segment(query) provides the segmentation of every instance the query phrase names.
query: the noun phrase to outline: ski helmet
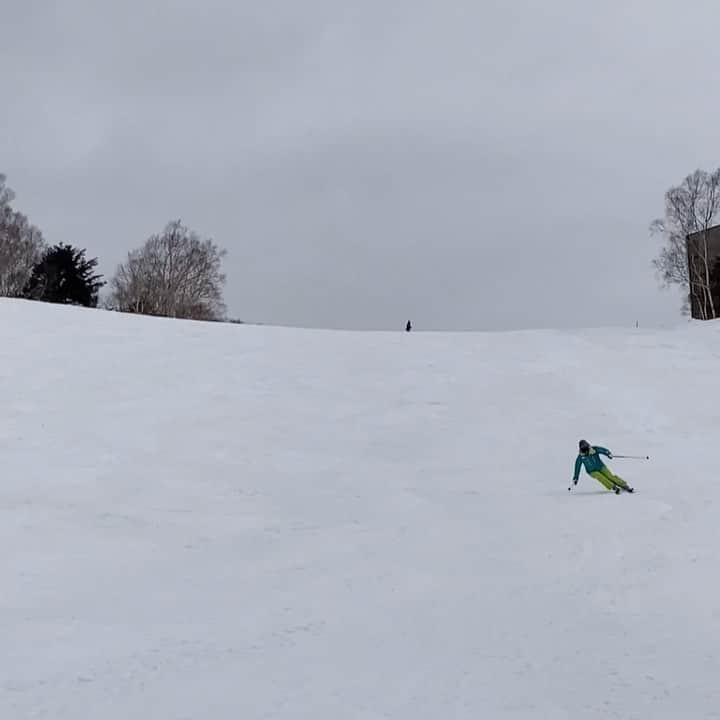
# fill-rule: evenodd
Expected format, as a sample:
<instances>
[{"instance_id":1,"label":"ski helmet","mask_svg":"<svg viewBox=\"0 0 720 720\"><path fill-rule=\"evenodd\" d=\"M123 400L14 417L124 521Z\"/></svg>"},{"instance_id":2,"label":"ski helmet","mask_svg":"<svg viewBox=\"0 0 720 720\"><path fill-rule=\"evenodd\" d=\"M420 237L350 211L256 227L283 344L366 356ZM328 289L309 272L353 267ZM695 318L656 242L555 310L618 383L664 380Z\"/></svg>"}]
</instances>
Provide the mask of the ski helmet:
<instances>
[{"instance_id":1,"label":"ski helmet","mask_svg":"<svg viewBox=\"0 0 720 720\"><path fill-rule=\"evenodd\" d=\"M580 440L579 443L579 450L581 454L588 454L590 450L590 446L588 442L585 440Z\"/></svg>"}]
</instances>

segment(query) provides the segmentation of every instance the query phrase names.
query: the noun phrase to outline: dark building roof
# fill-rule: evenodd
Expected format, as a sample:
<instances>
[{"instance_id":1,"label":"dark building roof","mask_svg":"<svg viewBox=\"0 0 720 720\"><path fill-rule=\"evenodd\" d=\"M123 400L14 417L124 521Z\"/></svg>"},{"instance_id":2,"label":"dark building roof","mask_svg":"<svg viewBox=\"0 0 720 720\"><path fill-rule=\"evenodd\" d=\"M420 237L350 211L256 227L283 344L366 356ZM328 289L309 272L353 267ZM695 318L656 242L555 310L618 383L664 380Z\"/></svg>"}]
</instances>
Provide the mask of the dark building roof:
<instances>
[{"instance_id":1,"label":"dark building roof","mask_svg":"<svg viewBox=\"0 0 720 720\"><path fill-rule=\"evenodd\" d=\"M707 233L708 249L713 256L720 256L720 224L707 229L706 231L699 231L688 235L688 239L692 245L693 244L697 243L703 239L704 233Z\"/></svg>"}]
</instances>

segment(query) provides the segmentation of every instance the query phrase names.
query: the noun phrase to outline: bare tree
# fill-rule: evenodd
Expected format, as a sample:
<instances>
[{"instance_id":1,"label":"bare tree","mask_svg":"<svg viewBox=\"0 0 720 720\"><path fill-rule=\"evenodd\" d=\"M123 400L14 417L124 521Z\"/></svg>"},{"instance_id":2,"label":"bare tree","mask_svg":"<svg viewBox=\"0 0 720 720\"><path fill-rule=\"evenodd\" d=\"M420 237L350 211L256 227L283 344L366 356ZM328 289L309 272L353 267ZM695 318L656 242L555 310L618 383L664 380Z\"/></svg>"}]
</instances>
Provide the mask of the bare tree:
<instances>
[{"instance_id":1,"label":"bare tree","mask_svg":"<svg viewBox=\"0 0 720 720\"><path fill-rule=\"evenodd\" d=\"M20 297L26 284L31 276L34 265L39 261L45 246L41 231L31 224L26 216L12 208L11 204L14 199L14 194L6 184L6 177L0 173L0 296Z\"/></svg>"},{"instance_id":2,"label":"bare tree","mask_svg":"<svg viewBox=\"0 0 720 720\"><path fill-rule=\"evenodd\" d=\"M709 251L709 230L720 220L720 169L710 173L698 170L687 176L679 186L671 188L665 195L665 213L663 218L655 220L651 226L651 231L663 237L666 243L653 263L666 287L674 284L688 288L690 304L696 306L703 320L717 318L717 310L714 298L712 273L713 259Z\"/></svg>"},{"instance_id":3,"label":"bare tree","mask_svg":"<svg viewBox=\"0 0 720 720\"><path fill-rule=\"evenodd\" d=\"M15 195L13 191L6 185L7 178L4 174L0 173L0 208L8 205L15 199Z\"/></svg>"},{"instance_id":4,"label":"bare tree","mask_svg":"<svg viewBox=\"0 0 720 720\"><path fill-rule=\"evenodd\" d=\"M161 234L151 236L141 249L129 253L126 262L120 265L111 283L111 293L109 305L120 311L187 319L204 320L220 320L224 314L223 291L225 276L221 270L222 260L226 253L210 239L201 239L199 235L185 227L179 220L169 223Z\"/></svg>"}]
</instances>

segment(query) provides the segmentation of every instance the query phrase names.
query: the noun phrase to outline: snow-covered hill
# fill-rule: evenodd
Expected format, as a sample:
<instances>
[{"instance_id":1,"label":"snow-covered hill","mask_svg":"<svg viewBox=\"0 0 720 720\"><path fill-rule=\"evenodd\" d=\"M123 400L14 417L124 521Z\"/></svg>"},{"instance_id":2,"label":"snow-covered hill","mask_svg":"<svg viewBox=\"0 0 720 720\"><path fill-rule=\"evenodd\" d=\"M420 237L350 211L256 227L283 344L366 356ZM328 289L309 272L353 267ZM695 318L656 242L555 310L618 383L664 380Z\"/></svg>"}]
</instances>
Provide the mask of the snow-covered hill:
<instances>
[{"instance_id":1,"label":"snow-covered hill","mask_svg":"<svg viewBox=\"0 0 720 720\"><path fill-rule=\"evenodd\" d=\"M263 718L322 720L579 719L720 718L720 481L720 326L692 326L660 333L634 330L490 334L346 333L189 323L0 300L0 557L0 718L63 720L253 720ZM611 467L638 489L636 494L611 495L585 474L574 492L567 490L580 436L620 452L651 455L651 462L611 461Z\"/></svg>"}]
</instances>

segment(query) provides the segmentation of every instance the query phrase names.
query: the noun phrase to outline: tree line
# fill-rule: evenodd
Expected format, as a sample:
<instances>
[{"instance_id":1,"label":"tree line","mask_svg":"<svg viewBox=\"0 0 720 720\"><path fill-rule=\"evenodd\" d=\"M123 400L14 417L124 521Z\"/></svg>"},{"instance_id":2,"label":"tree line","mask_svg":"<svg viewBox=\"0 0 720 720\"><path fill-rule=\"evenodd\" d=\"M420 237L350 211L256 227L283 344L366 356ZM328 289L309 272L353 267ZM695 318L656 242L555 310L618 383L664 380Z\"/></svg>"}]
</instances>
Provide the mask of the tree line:
<instances>
[{"instance_id":1,"label":"tree line","mask_svg":"<svg viewBox=\"0 0 720 720\"><path fill-rule=\"evenodd\" d=\"M224 319L225 309L223 291L226 278L221 268L226 252L210 239L204 239L177 220L169 222L161 233L150 235L142 246L130 252L108 283L96 271L98 258L86 258L86 250L67 244L48 245L39 229L22 213L12 206L16 196L6 183L6 176L0 173L0 296L98 307L102 287L109 287L101 306L117 311L178 318L215 321ZM686 293L684 313L693 307L700 319L720 318L720 230L715 229L720 223L720 168L710 172L698 169L665 193L664 215L651 223L651 232L662 238L663 246L653 263L663 285L682 287Z\"/></svg>"},{"instance_id":2,"label":"tree line","mask_svg":"<svg viewBox=\"0 0 720 720\"><path fill-rule=\"evenodd\" d=\"M223 291L226 278L222 270L222 262L226 254L212 239L205 239L178 220L170 221L161 233L150 235L142 246L128 253L126 260L118 266L114 276L107 282L96 270L99 259L86 257L86 250L65 243L49 245L38 228L21 212L14 208L15 193L6 185L7 176L0 174L0 296L93 307L101 307L122 312L197 320L218 321L225 318ZM101 290L106 287L108 292L101 298Z\"/></svg>"}]
</instances>

